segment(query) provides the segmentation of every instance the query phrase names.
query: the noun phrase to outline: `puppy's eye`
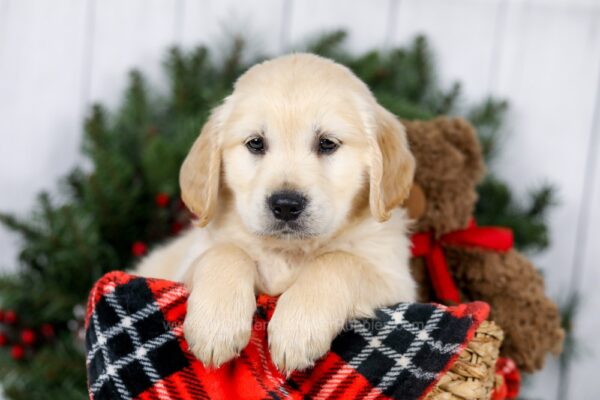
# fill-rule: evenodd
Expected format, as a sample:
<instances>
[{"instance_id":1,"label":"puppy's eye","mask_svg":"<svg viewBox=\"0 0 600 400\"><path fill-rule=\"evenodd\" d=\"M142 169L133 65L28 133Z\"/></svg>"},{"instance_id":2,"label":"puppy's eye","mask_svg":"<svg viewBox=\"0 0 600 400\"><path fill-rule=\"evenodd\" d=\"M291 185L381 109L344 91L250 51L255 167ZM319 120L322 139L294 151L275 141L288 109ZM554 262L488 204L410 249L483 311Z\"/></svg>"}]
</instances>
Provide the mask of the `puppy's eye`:
<instances>
[{"instance_id":1,"label":"puppy's eye","mask_svg":"<svg viewBox=\"0 0 600 400\"><path fill-rule=\"evenodd\" d=\"M330 139L324 138L320 138L319 141L318 151L322 154L330 154L337 150L339 146L339 144Z\"/></svg>"},{"instance_id":2,"label":"puppy's eye","mask_svg":"<svg viewBox=\"0 0 600 400\"><path fill-rule=\"evenodd\" d=\"M265 146L264 139L260 137L254 137L246 142L245 144L249 151L254 154L264 154L265 150Z\"/></svg>"}]
</instances>

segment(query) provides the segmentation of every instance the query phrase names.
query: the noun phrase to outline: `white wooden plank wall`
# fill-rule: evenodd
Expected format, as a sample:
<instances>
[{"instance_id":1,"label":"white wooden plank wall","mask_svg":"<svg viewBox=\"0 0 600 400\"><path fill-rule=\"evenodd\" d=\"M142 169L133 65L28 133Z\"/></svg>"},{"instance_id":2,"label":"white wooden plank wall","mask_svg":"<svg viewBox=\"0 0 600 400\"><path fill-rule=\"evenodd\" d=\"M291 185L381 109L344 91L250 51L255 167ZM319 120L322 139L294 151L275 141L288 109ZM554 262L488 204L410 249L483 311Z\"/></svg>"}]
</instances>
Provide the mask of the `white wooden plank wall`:
<instances>
[{"instance_id":1,"label":"white wooden plank wall","mask_svg":"<svg viewBox=\"0 0 600 400\"><path fill-rule=\"evenodd\" d=\"M79 154L81 120L92 100L116 106L126 81L126 71L139 66L160 88L160 64L166 47L176 43L188 48L201 42L219 48L227 34L243 32L257 51L273 54L288 50L311 34L342 27L351 33L350 48L355 51L404 44L418 33L426 33L435 48L444 81L462 80L467 98L475 101L490 92L508 99L511 105L509 132L502 155L494 166L522 195L534 185L549 181L559 188L560 203L551 215L552 248L534 258L547 276L549 291L556 299L574 289L583 291L583 306L576 327L578 336L585 344L584 357L571 369L567 398L589 399L600 396L596 375L600 365L600 344L597 333L600 328L600 267L600 164L597 160L600 149L600 5L597 1L549 0L335 0L127 0L0 0L0 209L18 212L28 211L38 190L53 188L57 178L81 161ZM557 364L550 359L548 366L525 391L528 398L556 399ZM0 266L14 265L16 239L0 230Z\"/></svg>"}]
</instances>

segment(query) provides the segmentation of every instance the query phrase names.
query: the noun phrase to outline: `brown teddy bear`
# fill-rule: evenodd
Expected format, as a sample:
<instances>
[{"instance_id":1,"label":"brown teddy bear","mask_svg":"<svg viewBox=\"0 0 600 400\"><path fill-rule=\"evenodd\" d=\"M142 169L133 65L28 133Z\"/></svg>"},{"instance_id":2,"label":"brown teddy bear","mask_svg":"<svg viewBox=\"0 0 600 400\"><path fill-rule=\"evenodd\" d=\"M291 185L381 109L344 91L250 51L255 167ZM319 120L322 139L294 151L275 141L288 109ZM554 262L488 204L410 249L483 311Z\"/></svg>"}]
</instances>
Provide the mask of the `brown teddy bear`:
<instances>
[{"instance_id":1,"label":"brown teddy bear","mask_svg":"<svg viewBox=\"0 0 600 400\"><path fill-rule=\"evenodd\" d=\"M480 146L474 129L463 119L441 117L430 121L405 121L409 142L417 163L415 182L410 198L405 205L416 222L414 228L412 269L419 286L420 301L450 302L482 300L491 305L491 318L505 331L505 338L501 351L502 356L512 358L522 371L531 372L542 368L546 352L560 352L564 335L557 306L545 296L543 278L529 260L513 248L511 231L499 228L479 228L472 224L472 217L477 196L475 187L483 177L485 169Z\"/></svg>"}]
</instances>

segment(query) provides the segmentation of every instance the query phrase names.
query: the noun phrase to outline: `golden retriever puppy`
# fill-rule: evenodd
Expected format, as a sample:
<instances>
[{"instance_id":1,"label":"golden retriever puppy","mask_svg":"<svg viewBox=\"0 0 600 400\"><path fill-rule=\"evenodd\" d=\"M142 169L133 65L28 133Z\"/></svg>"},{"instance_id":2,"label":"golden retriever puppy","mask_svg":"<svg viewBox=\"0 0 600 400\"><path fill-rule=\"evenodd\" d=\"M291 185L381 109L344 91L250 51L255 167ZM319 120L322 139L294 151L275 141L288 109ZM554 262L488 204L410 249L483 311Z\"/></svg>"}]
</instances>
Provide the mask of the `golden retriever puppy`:
<instances>
[{"instance_id":1,"label":"golden retriever puppy","mask_svg":"<svg viewBox=\"0 0 600 400\"><path fill-rule=\"evenodd\" d=\"M184 202L197 217L197 225L175 241L149 255L137 268L138 274L185 281L191 292L183 330L192 351L206 366L218 366L236 356L249 342L256 294L280 295L275 313L267 327L271 356L277 367L286 372L309 367L328 350L333 339L349 319L370 316L375 308L415 299L415 286L408 269L410 253L405 210L396 207L407 197L412 182L415 162L408 148L404 130L398 119L378 104L368 88L348 69L332 61L310 54L292 54L256 65L239 78L231 95L213 111L181 168L180 185Z\"/></svg>"}]
</instances>

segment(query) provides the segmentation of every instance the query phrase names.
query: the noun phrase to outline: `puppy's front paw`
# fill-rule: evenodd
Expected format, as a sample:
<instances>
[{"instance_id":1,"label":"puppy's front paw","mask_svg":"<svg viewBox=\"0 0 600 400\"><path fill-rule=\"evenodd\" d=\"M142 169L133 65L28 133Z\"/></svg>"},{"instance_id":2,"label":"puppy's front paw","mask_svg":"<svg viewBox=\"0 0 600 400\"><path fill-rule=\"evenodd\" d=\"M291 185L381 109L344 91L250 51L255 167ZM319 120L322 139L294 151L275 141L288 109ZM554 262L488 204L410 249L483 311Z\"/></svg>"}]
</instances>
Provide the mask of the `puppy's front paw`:
<instances>
[{"instance_id":1,"label":"puppy's front paw","mask_svg":"<svg viewBox=\"0 0 600 400\"><path fill-rule=\"evenodd\" d=\"M279 370L287 375L296 370L302 370L310 367L329 350L334 337L341 329L345 320L336 320L336 316L324 310L309 310L303 307L303 304L283 294L279 300L274 314L268 325L268 336L270 353L272 360Z\"/></svg>"},{"instance_id":2,"label":"puppy's front paw","mask_svg":"<svg viewBox=\"0 0 600 400\"><path fill-rule=\"evenodd\" d=\"M193 290L188 302L188 309L183 328L185 337L188 343L191 352L207 367L217 367L237 356L247 345L251 335L252 321L256 306L254 297L231 299L215 299L211 301L201 294L195 295Z\"/></svg>"}]
</instances>

